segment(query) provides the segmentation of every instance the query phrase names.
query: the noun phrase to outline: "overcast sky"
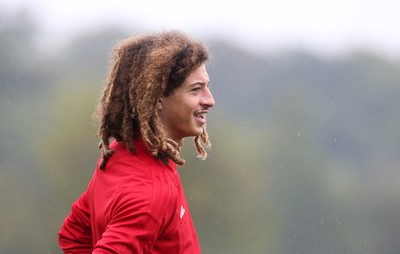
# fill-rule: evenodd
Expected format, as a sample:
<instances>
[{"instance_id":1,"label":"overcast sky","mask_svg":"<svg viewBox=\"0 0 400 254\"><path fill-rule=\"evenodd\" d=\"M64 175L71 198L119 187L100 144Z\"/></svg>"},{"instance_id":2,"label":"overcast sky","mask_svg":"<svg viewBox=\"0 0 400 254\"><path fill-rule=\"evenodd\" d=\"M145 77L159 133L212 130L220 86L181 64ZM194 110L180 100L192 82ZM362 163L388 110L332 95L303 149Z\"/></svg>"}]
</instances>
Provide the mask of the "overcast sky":
<instances>
[{"instance_id":1,"label":"overcast sky","mask_svg":"<svg viewBox=\"0 0 400 254\"><path fill-rule=\"evenodd\" d=\"M125 28L152 30L176 28L200 36L217 35L226 39L231 39L249 48L269 51L287 47L304 48L330 54L349 50L360 47L373 50L400 58L400 0L283 0L265 1L246 0L242 1L212 0L193 1L173 0L137 0L0 0L0 8L9 11L14 11L24 6L32 10L40 23L40 27L44 38L62 38L79 35L82 31L103 26L107 24L115 24Z\"/></svg>"}]
</instances>

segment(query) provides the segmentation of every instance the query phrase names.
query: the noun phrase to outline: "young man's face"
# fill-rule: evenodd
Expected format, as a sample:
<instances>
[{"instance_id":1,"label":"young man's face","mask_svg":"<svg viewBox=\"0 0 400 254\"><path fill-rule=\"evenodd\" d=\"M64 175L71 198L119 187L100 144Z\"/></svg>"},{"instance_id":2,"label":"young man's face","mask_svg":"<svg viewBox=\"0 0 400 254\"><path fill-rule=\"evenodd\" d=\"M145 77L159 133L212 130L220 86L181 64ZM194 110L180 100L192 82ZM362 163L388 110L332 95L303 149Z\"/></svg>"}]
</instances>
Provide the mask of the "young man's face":
<instances>
[{"instance_id":1,"label":"young man's face","mask_svg":"<svg viewBox=\"0 0 400 254\"><path fill-rule=\"evenodd\" d=\"M168 137L179 143L181 142L184 137L197 136L203 132L203 127L206 123L206 114L210 108L214 106L215 102L208 86L209 84L209 77L204 64L193 71L186 79L182 85L175 89L170 96L161 98L159 104L159 116L167 132Z\"/></svg>"}]
</instances>

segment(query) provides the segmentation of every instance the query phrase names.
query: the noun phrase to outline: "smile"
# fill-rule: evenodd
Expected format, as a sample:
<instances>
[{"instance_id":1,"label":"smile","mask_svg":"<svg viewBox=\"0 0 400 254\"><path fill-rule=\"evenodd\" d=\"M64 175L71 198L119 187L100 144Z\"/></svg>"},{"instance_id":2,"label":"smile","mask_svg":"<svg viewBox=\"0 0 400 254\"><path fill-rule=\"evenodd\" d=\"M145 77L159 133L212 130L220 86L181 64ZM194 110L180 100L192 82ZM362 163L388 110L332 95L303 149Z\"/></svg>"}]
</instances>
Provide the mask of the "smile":
<instances>
[{"instance_id":1,"label":"smile","mask_svg":"<svg viewBox=\"0 0 400 254\"><path fill-rule=\"evenodd\" d=\"M206 116L207 112L203 111L199 111L201 112L195 112L194 115L200 122L204 124L206 121Z\"/></svg>"},{"instance_id":2,"label":"smile","mask_svg":"<svg viewBox=\"0 0 400 254\"><path fill-rule=\"evenodd\" d=\"M204 119L205 117L205 113L196 113L195 116L199 118Z\"/></svg>"}]
</instances>

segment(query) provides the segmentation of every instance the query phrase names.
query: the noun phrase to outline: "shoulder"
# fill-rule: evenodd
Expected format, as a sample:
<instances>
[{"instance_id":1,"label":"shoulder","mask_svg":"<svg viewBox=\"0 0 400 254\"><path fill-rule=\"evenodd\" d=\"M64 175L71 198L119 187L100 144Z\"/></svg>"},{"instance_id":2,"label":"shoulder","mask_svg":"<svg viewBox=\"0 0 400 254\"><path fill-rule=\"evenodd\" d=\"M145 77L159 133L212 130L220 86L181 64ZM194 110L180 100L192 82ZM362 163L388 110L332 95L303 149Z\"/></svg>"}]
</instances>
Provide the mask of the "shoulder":
<instances>
[{"instance_id":1,"label":"shoulder","mask_svg":"<svg viewBox=\"0 0 400 254\"><path fill-rule=\"evenodd\" d=\"M114 151L112 155L108 160L105 169L101 171L106 174L131 175L139 174L140 175L147 174L150 167L152 167L153 161L154 159L148 151L146 146L140 143L137 148L136 141L134 145L136 151L135 153L131 153L124 144L116 141L113 141L109 147Z\"/></svg>"},{"instance_id":2,"label":"shoulder","mask_svg":"<svg viewBox=\"0 0 400 254\"><path fill-rule=\"evenodd\" d=\"M140 173L136 173L125 182L116 193L117 195L114 197L115 207L114 211L122 211L128 214L147 214L154 218L159 218L170 217L174 213L178 200L178 194L174 185L165 177L158 174L154 174L153 170L156 171L161 169L148 168L146 174Z\"/></svg>"},{"instance_id":3,"label":"shoulder","mask_svg":"<svg viewBox=\"0 0 400 254\"><path fill-rule=\"evenodd\" d=\"M136 153L132 154L123 144L117 142L113 142L110 147L114 150L114 154L109 159L104 170L96 169L95 178L96 185L105 187L108 193L113 193L115 200L126 202L135 202L139 200L155 203L160 203L170 202L176 194L176 182L175 177L176 165L172 162L165 166L160 160L155 158L148 152L147 148L143 142L135 142Z\"/></svg>"}]
</instances>

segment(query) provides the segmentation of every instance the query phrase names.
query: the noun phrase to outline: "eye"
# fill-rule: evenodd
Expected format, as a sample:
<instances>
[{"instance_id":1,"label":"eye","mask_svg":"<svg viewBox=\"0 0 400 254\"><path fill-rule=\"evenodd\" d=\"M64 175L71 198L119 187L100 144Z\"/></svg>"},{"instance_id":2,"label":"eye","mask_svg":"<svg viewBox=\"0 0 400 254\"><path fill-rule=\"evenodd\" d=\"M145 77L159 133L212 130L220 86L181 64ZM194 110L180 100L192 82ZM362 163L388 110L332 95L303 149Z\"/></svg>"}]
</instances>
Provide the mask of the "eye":
<instances>
[{"instance_id":1,"label":"eye","mask_svg":"<svg viewBox=\"0 0 400 254\"><path fill-rule=\"evenodd\" d=\"M198 87L194 87L191 91L192 92L199 92L201 88L199 85Z\"/></svg>"}]
</instances>

